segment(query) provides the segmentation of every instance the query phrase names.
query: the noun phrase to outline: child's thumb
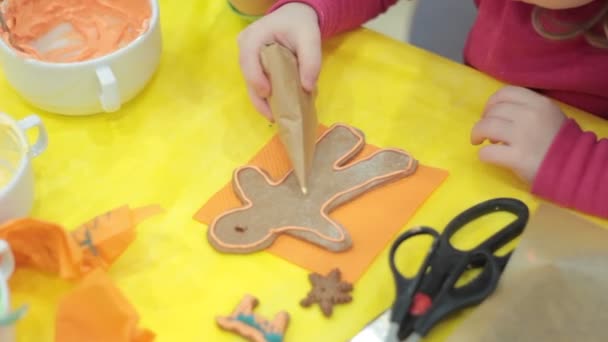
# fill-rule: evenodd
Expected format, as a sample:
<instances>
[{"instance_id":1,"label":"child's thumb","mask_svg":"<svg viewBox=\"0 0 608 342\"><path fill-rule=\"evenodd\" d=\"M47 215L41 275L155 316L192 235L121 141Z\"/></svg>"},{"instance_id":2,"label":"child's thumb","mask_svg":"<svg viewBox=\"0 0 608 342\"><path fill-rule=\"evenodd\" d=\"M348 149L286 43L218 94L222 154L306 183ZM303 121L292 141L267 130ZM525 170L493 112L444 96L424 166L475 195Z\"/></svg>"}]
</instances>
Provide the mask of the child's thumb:
<instances>
[{"instance_id":1,"label":"child's thumb","mask_svg":"<svg viewBox=\"0 0 608 342\"><path fill-rule=\"evenodd\" d=\"M301 82L304 89L311 92L315 89L316 83L320 72L322 55L321 52L321 46L320 37L313 35L308 36L304 36L299 39L296 49L296 53L298 58Z\"/></svg>"}]
</instances>

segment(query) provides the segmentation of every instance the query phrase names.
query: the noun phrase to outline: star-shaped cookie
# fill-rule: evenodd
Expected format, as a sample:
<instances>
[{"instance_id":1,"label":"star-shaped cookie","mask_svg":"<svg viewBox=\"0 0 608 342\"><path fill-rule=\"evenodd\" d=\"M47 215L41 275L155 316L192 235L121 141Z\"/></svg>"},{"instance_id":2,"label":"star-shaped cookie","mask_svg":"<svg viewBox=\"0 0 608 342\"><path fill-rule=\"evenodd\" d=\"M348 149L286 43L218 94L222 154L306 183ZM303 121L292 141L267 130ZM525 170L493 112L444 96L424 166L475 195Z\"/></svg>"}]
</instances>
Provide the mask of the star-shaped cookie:
<instances>
[{"instance_id":1,"label":"star-shaped cookie","mask_svg":"<svg viewBox=\"0 0 608 342\"><path fill-rule=\"evenodd\" d=\"M352 296L348 293L353 290L352 284L341 281L341 271L335 267L326 277L316 273L309 274L309 278L312 288L305 299L304 299L299 303L304 307L308 307L315 303L318 303L323 313L326 317L330 317L333 311L333 305L347 303L352 301Z\"/></svg>"}]
</instances>

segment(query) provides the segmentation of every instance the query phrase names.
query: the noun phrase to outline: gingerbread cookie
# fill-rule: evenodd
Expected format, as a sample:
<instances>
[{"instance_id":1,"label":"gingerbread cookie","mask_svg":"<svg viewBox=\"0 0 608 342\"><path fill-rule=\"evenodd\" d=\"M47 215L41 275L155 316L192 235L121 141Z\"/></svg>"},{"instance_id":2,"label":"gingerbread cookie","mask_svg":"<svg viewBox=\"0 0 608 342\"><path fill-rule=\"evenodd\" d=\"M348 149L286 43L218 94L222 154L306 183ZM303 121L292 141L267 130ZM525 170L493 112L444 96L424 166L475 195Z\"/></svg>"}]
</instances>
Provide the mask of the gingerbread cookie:
<instances>
[{"instance_id":1,"label":"gingerbread cookie","mask_svg":"<svg viewBox=\"0 0 608 342\"><path fill-rule=\"evenodd\" d=\"M333 305L347 303L352 301L352 296L348 293L353 290L352 284L341 281L341 274L340 270L336 268L331 271L326 277L316 273L309 274L309 278L312 288L305 299L300 302L301 306L308 307L315 303L318 303L323 313L326 317L330 317L333 311Z\"/></svg>"},{"instance_id":2,"label":"gingerbread cookie","mask_svg":"<svg viewBox=\"0 0 608 342\"><path fill-rule=\"evenodd\" d=\"M282 342L289 320L289 314L284 311L279 312L271 322L252 312L259 303L256 298L250 295L246 295L230 316L224 317L224 316L216 318L217 323L222 329L234 332L238 334L252 342Z\"/></svg>"},{"instance_id":3,"label":"gingerbread cookie","mask_svg":"<svg viewBox=\"0 0 608 342\"><path fill-rule=\"evenodd\" d=\"M346 250L351 246L351 240L347 230L328 216L333 210L375 188L408 176L415 172L418 162L404 151L395 149L382 149L359 161L347 164L361 152L365 145L364 133L347 125L336 124L328 129L318 140L307 195L302 194L295 176L291 171L282 179L275 181L271 180L264 171L256 167L248 166L237 169L233 177L233 187L237 195L245 205L240 208L230 210L216 218L208 228L208 240L213 247L221 252L238 253L249 253L261 250L271 245L280 234L287 234L310 242L334 252Z\"/></svg>"}]
</instances>

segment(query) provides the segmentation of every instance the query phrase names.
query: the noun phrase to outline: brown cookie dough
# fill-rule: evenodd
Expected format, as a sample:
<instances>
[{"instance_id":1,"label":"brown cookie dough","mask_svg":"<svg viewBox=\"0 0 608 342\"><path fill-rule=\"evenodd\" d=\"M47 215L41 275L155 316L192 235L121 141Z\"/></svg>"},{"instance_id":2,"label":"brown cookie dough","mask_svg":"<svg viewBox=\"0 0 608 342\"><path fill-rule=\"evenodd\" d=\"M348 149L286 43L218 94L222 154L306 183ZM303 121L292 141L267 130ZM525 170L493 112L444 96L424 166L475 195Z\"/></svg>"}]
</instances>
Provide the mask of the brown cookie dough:
<instances>
[{"instance_id":1,"label":"brown cookie dough","mask_svg":"<svg viewBox=\"0 0 608 342\"><path fill-rule=\"evenodd\" d=\"M249 253L261 250L271 245L279 235L286 234L302 239L334 252L343 251L351 247L351 237L345 228L328 216L333 210L375 188L408 176L414 173L417 167L417 161L404 151L395 149L382 149L359 161L349 164L365 147L364 133L350 126L336 124L328 129L318 140L307 195L302 194L295 175L291 172L278 181L271 180L264 171L256 167L248 166L236 170L233 179L233 187L237 195L244 204L241 208L230 210L216 218L211 224L208 231L208 240L213 247L222 252L233 253Z\"/></svg>"},{"instance_id":2,"label":"brown cookie dough","mask_svg":"<svg viewBox=\"0 0 608 342\"><path fill-rule=\"evenodd\" d=\"M309 274L309 278L312 288L305 299L304 299L299 303L304 307L308 307L315 303L318 303L323 313L326 317L330 317L333 311L333 305L347 303L352 301L352 296L348 293L353 290L352 284L341 281L341 274L340 270L336 268L331 271L326 277L316 273Z\"/></svg>"}]
</instances>

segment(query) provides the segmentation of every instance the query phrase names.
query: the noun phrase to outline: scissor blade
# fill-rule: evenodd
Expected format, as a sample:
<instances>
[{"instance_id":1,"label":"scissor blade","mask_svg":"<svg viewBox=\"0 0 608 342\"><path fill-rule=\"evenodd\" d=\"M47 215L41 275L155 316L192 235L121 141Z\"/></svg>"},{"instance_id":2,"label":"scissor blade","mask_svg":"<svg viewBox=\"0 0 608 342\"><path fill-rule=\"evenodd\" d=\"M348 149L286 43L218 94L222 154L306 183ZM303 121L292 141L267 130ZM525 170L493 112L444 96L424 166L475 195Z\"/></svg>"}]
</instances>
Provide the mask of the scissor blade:
<instances>
[{"instance_id":1,"label":"scissor blade","mask_svg":"<svg viewBox=\"0 0 608 342\"><path fill-rule=\"evenodd\" d=\"M390 307L373 320L367 325L355 336L349 342L383 342L387 341L387 335L390 329L391 322L390 321L391 308ZM393 341L397 341L396 335Z\"/></svg>"}]
</instances>

